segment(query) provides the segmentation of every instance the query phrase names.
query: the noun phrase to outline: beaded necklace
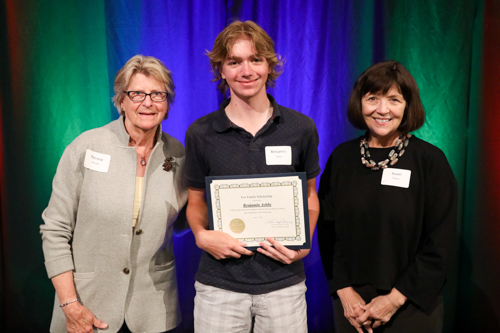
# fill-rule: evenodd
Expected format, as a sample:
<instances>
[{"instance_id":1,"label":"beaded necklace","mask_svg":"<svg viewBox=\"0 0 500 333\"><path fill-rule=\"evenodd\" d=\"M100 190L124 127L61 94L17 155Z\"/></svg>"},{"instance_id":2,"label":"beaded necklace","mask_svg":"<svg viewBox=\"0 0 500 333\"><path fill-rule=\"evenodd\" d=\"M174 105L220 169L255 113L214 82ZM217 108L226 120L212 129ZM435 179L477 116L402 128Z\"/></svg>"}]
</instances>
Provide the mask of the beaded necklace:
<instances>
[{"instance_id":1,"label":"beaded necklace","mask_svg":"<svg viewBox=\"0 0 500 333\"><path fill-rule=\"evenodd\" d=\"M390 152L387 159L379 162L378 163L372 160L369 150L368 141L368 133L366 133L361 139L360 143L361 161L366 167L374 171L380 170L396 164L401 156L405 153L405 150L409 143L409 139L413 136L410 134L404 134L400 135L394 147Z\"/></svg>"}]
</instances>

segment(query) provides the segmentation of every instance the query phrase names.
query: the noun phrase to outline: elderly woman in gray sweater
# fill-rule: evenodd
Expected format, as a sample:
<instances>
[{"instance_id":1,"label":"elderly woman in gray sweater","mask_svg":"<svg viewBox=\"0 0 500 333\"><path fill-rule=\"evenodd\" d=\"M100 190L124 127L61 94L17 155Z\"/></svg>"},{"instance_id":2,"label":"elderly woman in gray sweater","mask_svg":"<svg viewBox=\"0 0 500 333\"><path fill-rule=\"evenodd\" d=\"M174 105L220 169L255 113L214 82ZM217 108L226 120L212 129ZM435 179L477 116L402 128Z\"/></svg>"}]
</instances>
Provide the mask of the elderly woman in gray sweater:
<instances>
[{"instance_id":1,"label":"elderly woman in gray sweater","mask_svg":"<svg viewBox=\"0 0 500 333\"><path fill-rule=\"evenodd\" d=\"M100 128L87 131L79 136L65 149L53 181L53 189L50 201L42 216L45 223L41 227L46 269L57 292L50 332L88 332L105 330L109 333L118 332L160 332L172 329L180 323L174 256L172 243L173 223L187 199L187 190L182 181L182 171L184 160L184 148L180 142L161 130L161 123L168 115L169 108L174 98L174 85L169 70L156 58L137 55L130 59L116 75L113 101L120 113L120 118Z\"/></svg>"}]
</instances>

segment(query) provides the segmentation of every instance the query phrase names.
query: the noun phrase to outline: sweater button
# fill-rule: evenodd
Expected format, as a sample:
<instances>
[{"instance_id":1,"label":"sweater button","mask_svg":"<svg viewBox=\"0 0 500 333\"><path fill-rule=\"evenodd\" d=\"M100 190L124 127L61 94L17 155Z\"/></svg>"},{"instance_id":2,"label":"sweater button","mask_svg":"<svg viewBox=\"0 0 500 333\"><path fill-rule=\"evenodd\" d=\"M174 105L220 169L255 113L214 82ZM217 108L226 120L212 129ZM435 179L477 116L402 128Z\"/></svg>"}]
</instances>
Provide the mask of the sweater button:
<instances>
[{"instance_id":1,"label":"sweater button","mask_svg":"<svg viewBox=\"0 0 500 333\"><path fill-rule=\"evenodd\" d=\"M143 230L142 232L142 229L140 229L136 231L135 234L138 235L142 234Z\"/></svg>"},{"instance_id":2,"label":"sweater button","mask_svg":"<svg viewBox=\"0 0 500 333\"><path fill-rule=\"evenodd\" d=\"M129 274L130 272L131 271L127 268L124 268L123 271L124 274Z\"/></svg>"}]
</instances>

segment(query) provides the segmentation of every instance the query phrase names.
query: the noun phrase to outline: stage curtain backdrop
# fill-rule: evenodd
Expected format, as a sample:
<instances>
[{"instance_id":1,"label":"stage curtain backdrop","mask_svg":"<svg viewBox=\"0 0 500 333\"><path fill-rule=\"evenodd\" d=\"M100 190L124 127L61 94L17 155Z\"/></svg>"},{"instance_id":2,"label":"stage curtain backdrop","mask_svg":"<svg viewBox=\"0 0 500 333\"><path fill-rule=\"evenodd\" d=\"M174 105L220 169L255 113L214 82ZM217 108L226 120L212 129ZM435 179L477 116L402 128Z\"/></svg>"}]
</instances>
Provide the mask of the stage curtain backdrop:
<instances>
[{"instance_id":1,"label":"stage curtain backdrop","mask_svg":"<svg viewBox=\"0 0 500 333\"><path fill-rule=\"evenodd\" d=\"M355 79L374 62L391 59L402 62L417 79L427 114L425 125L414 134L441 148L449 159L460 187L460 222L457 232L457 249L446 289L446 332L500 331L500 269L499 265L500 245L500 174L496 166L500 164L499 142L500 74L500 6L497 0L464 0L460 1L408 0L335 1L265 0L255 1L233 0L110 0L106 1L4 0L0 2L0 112L0 195L1 203L0 296L0 329L9 332L48 332L55 292L45 271L39 231L40 215L48 203L53 175L64 148L83 131L104 125L119 116L111 102L114 74L134 54L150 55L161 59L173 73L177 96L167 120L163 122L163 129L183 142L186 129L196 119L216 109L223 98L216 89L205 52L211 49L218 33L233 20L254 20L264 28L274 40L276 49L285 61L284 71L270 91L280 104L297 110L315 119L320 137L320 163L323 168L330 153L338 144L361 134L350 126L346 118L347 101ZM315 240L312 251L304 260L307 277L308 324L310 332L333 332L332 306ZM200 254L191 232L174 237L183 320L177 332L192 332L194 280ZM371 193L359 201L370 200Z\"/></svg>"}]
</instances>

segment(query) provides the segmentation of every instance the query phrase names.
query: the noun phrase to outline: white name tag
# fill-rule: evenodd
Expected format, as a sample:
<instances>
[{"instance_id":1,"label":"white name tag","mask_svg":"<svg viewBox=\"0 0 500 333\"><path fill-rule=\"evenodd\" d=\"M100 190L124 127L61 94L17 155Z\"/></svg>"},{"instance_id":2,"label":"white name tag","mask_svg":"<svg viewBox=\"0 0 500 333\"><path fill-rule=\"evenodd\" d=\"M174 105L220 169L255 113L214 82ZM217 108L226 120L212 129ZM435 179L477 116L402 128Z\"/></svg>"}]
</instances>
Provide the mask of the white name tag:
<instances>
[{"instance_id":1,"label":"white name tag","mask_svg":"<svg viewBox=\"0 0 500 333\"><path fill-rule=\"evenodd\" d=\"M410 187L409 186L411 174L411 170L400 169L392 168L387 168L383 170L381 184L384 185L406 188Z\"/></svg>"},{"instance_id":2,"label":"white name tag","mask_svg":"<svg viewBox=\"0 0 500 333\"><path fill-rule=\"evenodd\" d=\"M89 169L92 170L102 172L108 172L110 161L110 155L95 152L87 148L84 162L84 166Z\"/></svg>"},{"instance_id":3,"label":"white name tag","mask_svg":"<svg viewBox=\"0 0 500 333\"><path fill-rule=\"evenodd\" d=\"M292 153L291 146L265 146L266 162L267 165L291 165L292 161Z\"/></svg>"}]
</instances>

